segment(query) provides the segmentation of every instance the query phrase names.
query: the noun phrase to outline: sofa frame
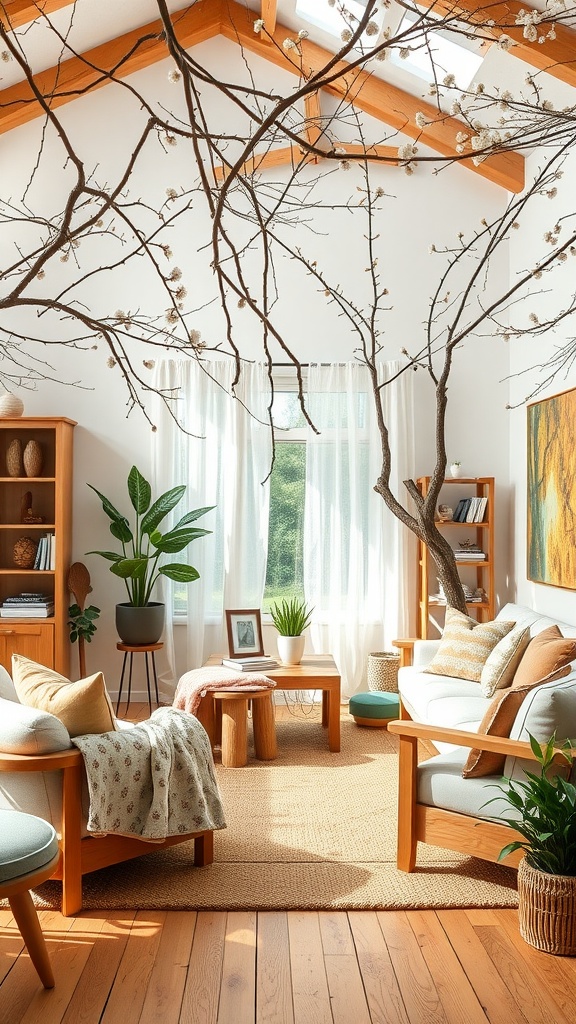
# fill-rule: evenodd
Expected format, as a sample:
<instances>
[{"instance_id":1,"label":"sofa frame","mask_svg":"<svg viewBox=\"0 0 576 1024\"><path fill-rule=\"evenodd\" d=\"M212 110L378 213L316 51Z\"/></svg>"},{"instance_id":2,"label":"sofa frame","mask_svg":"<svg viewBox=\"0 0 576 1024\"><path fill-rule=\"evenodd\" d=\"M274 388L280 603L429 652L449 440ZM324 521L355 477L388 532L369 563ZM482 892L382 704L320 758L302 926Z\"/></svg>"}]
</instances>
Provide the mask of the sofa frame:
<instances>
[{"instance_id":1,"label":"sofa frame","mask_svg":"<svg viewBox=\"0 0 576 1024\"><path fill-rule=\"evenodd\" d=\"M62 881L62 914L67 917L82 910L82 876L93 871L183 842L194 841L194 867L207 866L213 862L213 832L209 830L170 837L161 842L151 843L141 839L111 834L101 837L82 837L82 804L81 799L84 764L81 752L75 748L41 755L23 755L0 753L0 772L33 772L62 771L62 822L60 844L60 861L57 869L51 877Z\"/></svg>"}]
</instances>

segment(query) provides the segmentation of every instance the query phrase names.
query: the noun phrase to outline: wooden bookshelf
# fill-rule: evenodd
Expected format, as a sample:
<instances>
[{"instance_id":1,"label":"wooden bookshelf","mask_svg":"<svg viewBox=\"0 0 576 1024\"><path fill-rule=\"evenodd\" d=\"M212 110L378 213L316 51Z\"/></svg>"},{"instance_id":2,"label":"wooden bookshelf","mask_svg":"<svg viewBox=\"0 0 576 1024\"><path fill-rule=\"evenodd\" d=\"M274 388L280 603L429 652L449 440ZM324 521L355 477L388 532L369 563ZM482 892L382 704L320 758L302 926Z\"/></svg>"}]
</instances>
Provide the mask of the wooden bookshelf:
<instances>
[{"instance_id":1,"label":"wooden bookshelf","mask_svg":"<svg viewBox=\"0 0 576 1024\"><path fill-rule=\"evenodd\" d=\"M465 523L450 521L436 523L445 534L454 549L460 540L470 539L486 553L486 559L482 561L456 560L462 582L475 589L481 588L485 591L486 600L467 603L468 613L477 617L479 621L489 621L495 617L494 551L494 499L495 489L493 477L461 477L445 479L439 498L439 504L446 504L455 511L459 500L470 497L487 497L487 504L482 522ZM428 638L431 621L430 608L444 608L446 603L433 596L438 584L434 563L424 542L419 542L418 561L418 635L422 638ZM421 477L416 481L422 494L427 495L431 477Z\"/></svg>"},{"instance_id":2,"label":"wooden bookshelf","mask_svg":"<svg viewBox=\"0 0 576 1024\"><path fill-rule=\"evenodd\" d=\"M64 418L0 418L0 602L25 591L54 594L54 615L46 618L0 617L0 662L10 673L12 653L18 653L67 675L69 666L69 633L67 623L70 600L66 581L71 558L73 420ZM55 534L54 569L23 568L14 564L14 545L19 538L27 537L36 542L47 533ZM23 451L28 441L35 440L42 451L42 467L38 477L9 475L6 456L11 443L18 438ZM33 512L44 520L40 523L26 523L22 521L22 503L27 492L31 492Z\"/></svg>"}]
</instances>

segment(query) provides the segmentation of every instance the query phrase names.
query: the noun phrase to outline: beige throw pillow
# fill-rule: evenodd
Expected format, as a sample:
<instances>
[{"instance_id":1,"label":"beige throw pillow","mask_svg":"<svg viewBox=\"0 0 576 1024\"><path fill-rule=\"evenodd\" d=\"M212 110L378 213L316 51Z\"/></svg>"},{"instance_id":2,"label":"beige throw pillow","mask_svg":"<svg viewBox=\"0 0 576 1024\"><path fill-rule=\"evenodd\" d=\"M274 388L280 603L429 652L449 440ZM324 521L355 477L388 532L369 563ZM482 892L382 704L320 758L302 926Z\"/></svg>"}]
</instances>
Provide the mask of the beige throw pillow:
<instances>
[{"instance_id":1,"label":"beige throw pillow","mask_svg":"<svg viewBox=\"0 0 576 1024\"><path fill-rule=\"evenodd\" d=\"M514 685L523 685L542 678L553 673L567 665L576 658L576 638L564 638L558 626L554 624L536 635L529 643L516 671L514 678Z\"/></svg>"},{"instance_id":2,"label":"beige throw pillow","mask_svg":"<svg viewBox=\"0 0 576 1024\"><path fill-rule=\"evenodd\" d=\"M88 733L106 732L115 729L114 713L107 692L103 675L99 672L82 680L73 682L53 670L38 664L20 655L12 655L12 673L14 685L21 703L51 713L63 722L71 737Z\"/></svg>"},{"instance_id":3,"label":"beige throw pillow","mask_svg":"<svg viewBox=\"0 0 576 1024\"><path fill-rule=\"evenodd\" d=\"M446 611L446 622L438 651L425 671L435 674L450 676L480 682L482 670L489 655L501 639L511 631L516 623L508 621L495 621L481 623L449 606Z\"/></svg>"},{"instance_id":4,"label":"beige throw pillow","mask_svg":"<svg viewBox=\"0 0 576 1024\"><path fill-rule=\"evenodd\" d=\"M542 679L519 686L515 684L502 691L497 692L486 711L478 729L478 734L502 737L509 737L515 718L526 695L535 687L564 677L570 673L570 665L566 666ZM463 778L474 778L502 774L505 765L506 755L472 748L462 771Z\"/></svg>"},{"instance_id":5,"label":"beige throw pillow","mask_svg":"<svg viewBox=\"0 0 576 1024\"><path fill-rule=\"evenodd\" d=\"M486 697L492 697L497 690L510 686L520 661L530 641L530 634L529 627L512 629L503 639L498 642L489 655L481 672L480 683L481 693Z\"/></svg>"}]
</instances>

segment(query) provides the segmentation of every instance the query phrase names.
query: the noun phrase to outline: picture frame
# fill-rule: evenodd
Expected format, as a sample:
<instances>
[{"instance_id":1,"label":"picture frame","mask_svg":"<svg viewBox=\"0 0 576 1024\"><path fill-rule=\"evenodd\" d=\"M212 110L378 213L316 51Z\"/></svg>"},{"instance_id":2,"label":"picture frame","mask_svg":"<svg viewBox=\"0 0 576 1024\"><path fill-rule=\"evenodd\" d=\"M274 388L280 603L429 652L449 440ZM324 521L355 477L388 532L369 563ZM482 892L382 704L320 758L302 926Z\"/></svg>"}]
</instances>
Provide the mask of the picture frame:
<instances>
[{"instance_id":1,"label":"picture frame","mask_svg":"<svg viewBox=\"0 0 576 1024\"><path fill-rule=\"evenodd\" d=\"M230 659L264 655L260 609L234 609L226 611L226 620Z\"/></svg>"},{"instance_id":2,"label":"picture frame","mask_svg":"<svg viewBox=\"0 0 576 1024\"><path fill-rule=\"evenodd\" d=\"M530 404L527 408L527 451L528 461L527 484L527 578L533 582L576 591L576 549L570 541L576 530L576 456L576 389L573 388Z\"/></svg>"}]
</instances>

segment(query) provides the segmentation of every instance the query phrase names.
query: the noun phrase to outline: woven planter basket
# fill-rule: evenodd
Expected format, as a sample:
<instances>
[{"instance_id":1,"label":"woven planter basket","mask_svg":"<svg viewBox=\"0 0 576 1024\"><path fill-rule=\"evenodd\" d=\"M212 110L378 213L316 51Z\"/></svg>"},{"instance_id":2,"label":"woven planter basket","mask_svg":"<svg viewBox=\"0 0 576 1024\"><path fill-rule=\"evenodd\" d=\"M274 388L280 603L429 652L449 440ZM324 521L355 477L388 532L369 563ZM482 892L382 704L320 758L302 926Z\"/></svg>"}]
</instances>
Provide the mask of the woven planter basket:
<instances>
[{"instance_id":1,"label":"woven planter basket","mask_svg":"<svg viewBox=\"0 0 576 1024\"><path fill-rule=\"evenodd\" d=\"M538 949L552 954L572 956L576 955L576 877L549 874L531 867L524 856L519 865L518 872L519 915L520 933L526 942Z\"/></svg>"},{"instance_id":2,"label":"woven planter basket","mask_svg":"<svg viewBox=\"0 0 576 1024\"><path fill-rule=\"evenodd\" d=\"M398 670L400 663L400 656L392 652L373 652L368 655L368 686L371 691L377 691L398 692Z\"/></svg>"}]
</instances>

